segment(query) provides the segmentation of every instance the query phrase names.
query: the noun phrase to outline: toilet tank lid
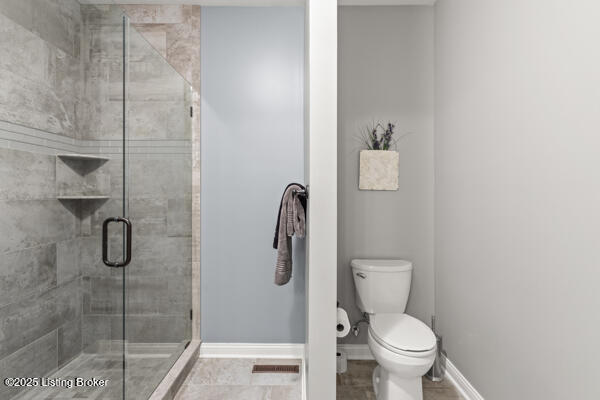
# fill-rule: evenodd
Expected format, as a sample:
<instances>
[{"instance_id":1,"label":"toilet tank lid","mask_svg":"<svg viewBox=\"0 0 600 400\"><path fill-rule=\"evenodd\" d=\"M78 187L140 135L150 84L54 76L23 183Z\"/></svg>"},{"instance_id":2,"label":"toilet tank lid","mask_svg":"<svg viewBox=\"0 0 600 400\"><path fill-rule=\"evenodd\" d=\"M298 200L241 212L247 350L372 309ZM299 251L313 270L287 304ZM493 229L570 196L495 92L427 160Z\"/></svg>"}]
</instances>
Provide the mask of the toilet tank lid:
<instances>
[{"instance_id":1,"label":"toilet tank lid","mask_svg":"<svg viewBox=\"0 0 600 400\"><path fill-rule=\"evenodd\" d=\"M379 272L397 272L408 271L412 270L412 263L408 261L404 260L368 259L355 259L351 261L351 267L357 269L366 271Z\"/></svg>"}]
</instances>

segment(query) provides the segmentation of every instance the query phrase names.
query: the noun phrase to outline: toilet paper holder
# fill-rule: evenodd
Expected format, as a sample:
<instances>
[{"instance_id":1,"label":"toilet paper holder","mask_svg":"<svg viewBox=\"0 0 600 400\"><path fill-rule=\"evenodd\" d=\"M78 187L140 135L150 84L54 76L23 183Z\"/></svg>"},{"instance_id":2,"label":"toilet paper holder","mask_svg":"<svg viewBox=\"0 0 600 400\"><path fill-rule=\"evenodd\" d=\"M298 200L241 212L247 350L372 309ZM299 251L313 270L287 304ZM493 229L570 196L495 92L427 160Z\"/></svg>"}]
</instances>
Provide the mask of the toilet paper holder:
<instances>
[{"instance_id":1,"label":"toilet paper holder","mask_svg":"<svg viewBox=\"0 0 600 400\"><path fill-rule=\"evenodd\" d=\"M370 324L369 315L367 312L363 313L363 318L353 324L351 329L355 337L357 337L360 333L360 324L365 322L368 326Z\"/></svg>"},{"instance_id":2,"label":"toilet paper holder","mask_svg":"<svg viewBox=\"0 0 600 400\"><path fill-rule=\"evenodd\" d=\"M339 339L345 337L350 333L351 327L351 322L345 309L339 307L339 303L338 301L337 314L336 335Z\"/></svg>"},{"instance_id":3,"label":"toilet paper holder","mask_svg":"<svg viewBox=\"0 0 600 400\"><path fill-rule=\"evenodd\" d=\"M369 318L369 314L365 312L363 312L363 318L351 325L351 330L355 337L359 336L360 330L360 324L365 322L368 326L370 322ZM345 329L343 325L338 323L336 327L337 332L341 332ZM336 308L340 308L340 304L338 300L337 303Z\"/></svg>"}]
</instances>

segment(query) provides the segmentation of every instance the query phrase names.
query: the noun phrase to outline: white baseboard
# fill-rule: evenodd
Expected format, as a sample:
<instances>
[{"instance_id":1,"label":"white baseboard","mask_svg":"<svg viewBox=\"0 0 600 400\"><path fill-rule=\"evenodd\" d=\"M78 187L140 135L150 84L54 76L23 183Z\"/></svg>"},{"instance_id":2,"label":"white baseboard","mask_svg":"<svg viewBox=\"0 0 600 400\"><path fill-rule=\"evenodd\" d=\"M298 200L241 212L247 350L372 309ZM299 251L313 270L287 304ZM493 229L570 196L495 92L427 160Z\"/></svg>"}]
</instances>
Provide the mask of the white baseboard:
<instances>
[{"instance_id":1,"label":"white baseboard","mask_svg":"<svg viewBox=\"0 0 600 400\"><path fill-rule=\"evenodd\" d=\"M304 359L304 344L270 343L207 343L203 342L200 347L200 357L211 358L294 358Z\"/></svg>"},{"instance_id":2,"label":"white baseboard","mask_svg":"<svg viewBox=\"0 0 600 400\"><path fill-rule=\"evenodd\" d=\"M338 344L336 348L343 351L347 353L348 360L374 360L373 356L367 344Z\"/></svg>"},{"instance_id":3,"label":"white baseboard","mask_svg":"<svg viewBox=\"0 0 600 400\"><path fill-rule=\"evenodd\" d=\"M484 399L471 384L448 358L446 358L446 376L449 381L451 381L463 397L467 400L484 400Z\"/></svg>"},{"instance_id":4,"label":"white baseboard","mask_svg":"<svg viewBox=\"0 0 600 400\"><path fill-rule=\"evenodd\" d=\"M305 358L303 354L302 369L302 394L301 399L303 400L307 400L307 382L306 378L307 374L307 363L305 362Z\"/></svg>"}]
</instances>

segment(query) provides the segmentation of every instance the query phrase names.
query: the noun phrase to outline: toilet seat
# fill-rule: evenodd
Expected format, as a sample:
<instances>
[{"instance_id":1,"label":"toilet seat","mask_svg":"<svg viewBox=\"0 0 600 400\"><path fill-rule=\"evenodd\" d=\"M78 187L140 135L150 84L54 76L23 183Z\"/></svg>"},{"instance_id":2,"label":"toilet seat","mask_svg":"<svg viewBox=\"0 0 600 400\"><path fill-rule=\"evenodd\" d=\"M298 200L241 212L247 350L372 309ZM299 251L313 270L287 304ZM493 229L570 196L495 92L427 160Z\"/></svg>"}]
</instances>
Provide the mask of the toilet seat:
<instances>
[{"instance_id":1,"label":"toilet seat","mask_svg":"<svg viewBox=\"0 0 600 400\"><path fill-rule=\"evenodd\" d=\"M406 314L376 314L371 316L369 330L376 342L385 348L395 353L410 357L427 357L436 351L436 337L429 327L419 320Z\"/></svg>"}]
</instances>

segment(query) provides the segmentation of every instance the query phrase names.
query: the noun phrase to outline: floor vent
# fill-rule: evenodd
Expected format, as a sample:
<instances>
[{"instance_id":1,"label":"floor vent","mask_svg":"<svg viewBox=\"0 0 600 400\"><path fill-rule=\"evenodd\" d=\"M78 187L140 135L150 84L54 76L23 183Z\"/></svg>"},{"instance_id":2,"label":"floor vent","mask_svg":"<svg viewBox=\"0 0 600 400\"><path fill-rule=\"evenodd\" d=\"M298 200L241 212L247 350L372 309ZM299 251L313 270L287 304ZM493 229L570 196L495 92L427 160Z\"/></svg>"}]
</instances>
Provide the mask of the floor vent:
<instances>
[{"instance_id":1,"label":"floor vent","mask_svg":"<svg viewBox=\"0 0 600 400\"><path fill-rule=\"evenodd\" d=\"M253 366L252 373L299 373L299 365L257 365L259 364Z\"/></svg>"}]
</instances>

